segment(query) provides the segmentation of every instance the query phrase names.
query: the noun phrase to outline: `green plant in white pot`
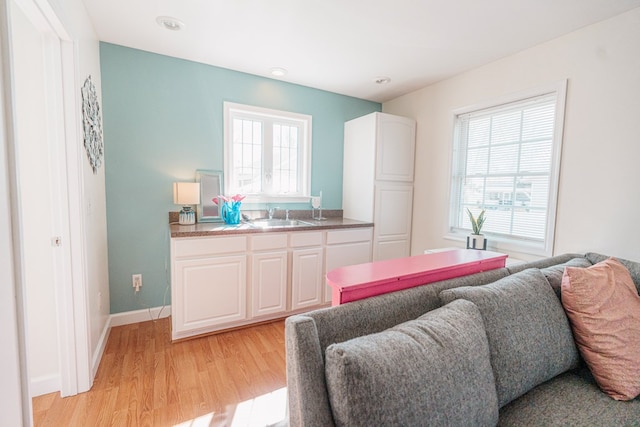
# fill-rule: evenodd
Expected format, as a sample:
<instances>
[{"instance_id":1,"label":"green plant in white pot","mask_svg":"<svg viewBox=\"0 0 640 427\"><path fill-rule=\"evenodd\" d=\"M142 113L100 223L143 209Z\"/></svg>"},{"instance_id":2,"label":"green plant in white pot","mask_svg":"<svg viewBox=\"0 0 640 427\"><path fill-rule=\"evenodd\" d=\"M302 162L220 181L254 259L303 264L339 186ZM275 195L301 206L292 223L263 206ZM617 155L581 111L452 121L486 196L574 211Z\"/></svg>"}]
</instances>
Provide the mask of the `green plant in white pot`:
<instances>
[{"instance_id":1,"label":"green plant in white pot","mask_svg":"<svg viewBox=\"0 0 640 427\"><path fill-rule=\"evenodd\" d=\"M483 226L486 219L485 215L486 211L483 209L480 213L477 218L473 214L469 208L467 208L467 212L469 216L472 227L473 233L467 237L467 249L479 249L486 250L486 240L484 236L481 231Z\"/></svg>"}]
</instances>

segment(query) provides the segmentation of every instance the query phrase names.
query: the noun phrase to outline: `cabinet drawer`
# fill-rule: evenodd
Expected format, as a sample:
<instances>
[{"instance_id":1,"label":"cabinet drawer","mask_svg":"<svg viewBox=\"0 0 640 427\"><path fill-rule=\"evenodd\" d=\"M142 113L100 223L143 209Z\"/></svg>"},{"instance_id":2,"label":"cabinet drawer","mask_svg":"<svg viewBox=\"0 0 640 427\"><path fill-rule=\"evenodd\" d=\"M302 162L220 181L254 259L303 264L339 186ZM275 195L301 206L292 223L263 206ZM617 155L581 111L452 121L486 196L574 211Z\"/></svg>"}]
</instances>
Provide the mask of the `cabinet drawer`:
<instances>
[{"instance_id":1,"label":"cabinet drawer","mask_svg":"<svg viewBox=\"0 0 640 427\"><path fill-rule=\"evenodd\" d=\"M368 241L372 240L372 228L356 228L354 229L328 231L326 244L338 244L356 242L364 241Z\"/></svg>"},{"instance_id":2,"label":"cabinet drawer","mask_svg":"<svg viewBox=\"0 0 640 427\"><path fill-rule=\"evenodd\" d=\"M268 233L264 235L251 236L251 247L253 251L260 251L287 248L287 234L274 234Z\"/></svg>"},{"instance_id":3,"label":"cabinet drawer","mask_svg":"<svg viewBox=\"0 0 640 427\"><path fill-rule=\"evenodd\" d=\"M324 234L320 231L316 232L294 232L290 233L290 247L297 247L318 246L322 245L323 235Z\"/></svg>"},{"instance_id":4,"label":"cabinet drawer","mask_svg":"<svg viewBox=\"0 0 640 427\"><path fill-rule=\"evenodd\" d=\"M175 257L190 257L243 252L247 250L247 236L231 236L229 237L198 238L184 239L175 239L173 244Z\"/></svg>"}]
</instances>

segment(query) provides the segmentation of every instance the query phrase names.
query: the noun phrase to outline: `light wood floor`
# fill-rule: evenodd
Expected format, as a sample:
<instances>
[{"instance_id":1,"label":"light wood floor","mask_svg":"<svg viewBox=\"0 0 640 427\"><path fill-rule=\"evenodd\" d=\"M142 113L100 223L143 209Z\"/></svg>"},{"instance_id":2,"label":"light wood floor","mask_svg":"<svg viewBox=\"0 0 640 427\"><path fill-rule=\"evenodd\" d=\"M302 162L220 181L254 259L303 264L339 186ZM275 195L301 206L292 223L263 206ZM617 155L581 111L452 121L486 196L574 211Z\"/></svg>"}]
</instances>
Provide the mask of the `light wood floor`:
<instances>
[{"instance_id":1,"label":"light wood floor","mask_svg":"<svg viewBox=\"0 0 640 427\"><path fill-rule=\"evenodd\" d=\"M91 390L72 397L60 398L59 392L33 398L34 426L188 426L265 425L282 418L284 409L285 365L284 322L280 321L172 344L170 340L170 318L112 328L102 360ZM259 411L266 408L275 411L267 416Z\"/></svg>"}]
</instances>

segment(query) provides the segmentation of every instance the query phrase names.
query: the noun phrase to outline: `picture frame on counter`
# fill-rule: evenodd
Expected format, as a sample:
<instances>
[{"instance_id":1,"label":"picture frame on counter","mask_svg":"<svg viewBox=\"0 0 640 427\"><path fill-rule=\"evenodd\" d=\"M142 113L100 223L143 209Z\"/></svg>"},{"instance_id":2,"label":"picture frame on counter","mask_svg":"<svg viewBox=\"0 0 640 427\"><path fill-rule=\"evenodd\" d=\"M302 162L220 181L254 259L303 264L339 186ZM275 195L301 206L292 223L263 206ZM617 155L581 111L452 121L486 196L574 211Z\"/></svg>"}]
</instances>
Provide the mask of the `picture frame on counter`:
<instances>
[{"instance_id":1,"label":"picture frame on counter","mask_svg":"<svg viewBox=\"0 0 640 427\"><path fill-rule=\"evenodd\" d=\"M223 191L223 171L217 170L196 170L196 182L200 182L200 203L197 207L197 214L198 222L222 222L222 219L219 207L214 201Z\"/></svg>"}]
</instances>

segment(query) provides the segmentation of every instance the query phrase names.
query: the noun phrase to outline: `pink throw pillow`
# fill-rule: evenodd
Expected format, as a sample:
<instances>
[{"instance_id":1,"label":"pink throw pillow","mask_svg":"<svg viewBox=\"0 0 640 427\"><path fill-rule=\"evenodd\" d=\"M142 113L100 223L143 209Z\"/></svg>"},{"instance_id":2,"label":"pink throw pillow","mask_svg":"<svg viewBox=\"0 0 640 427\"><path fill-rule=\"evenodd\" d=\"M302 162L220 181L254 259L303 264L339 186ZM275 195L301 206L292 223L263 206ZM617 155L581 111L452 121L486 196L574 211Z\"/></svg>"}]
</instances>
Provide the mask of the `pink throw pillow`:
<instances>
[{"instance_id":1,"label":"pink throw pillow","mask_svg":"<svg viewBox=\"0 0 640 427\"><path fill-rule=\"evenodd\" d=\"M562 302L571 324L575 340L580 351L600 388L609 396L617 400L631 400L640 394L640 298L629 272L620 262L613 257L587 268L566 267L563 275L561 291Z\"/></svg>"}]
</instances>

